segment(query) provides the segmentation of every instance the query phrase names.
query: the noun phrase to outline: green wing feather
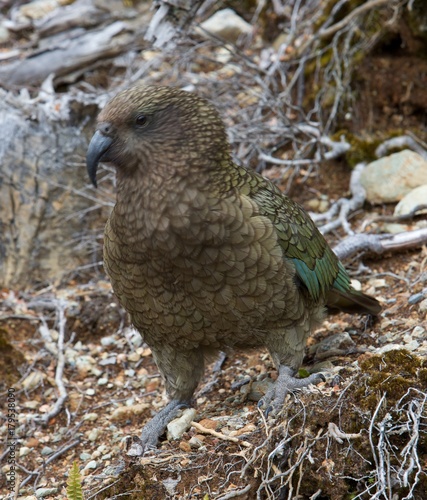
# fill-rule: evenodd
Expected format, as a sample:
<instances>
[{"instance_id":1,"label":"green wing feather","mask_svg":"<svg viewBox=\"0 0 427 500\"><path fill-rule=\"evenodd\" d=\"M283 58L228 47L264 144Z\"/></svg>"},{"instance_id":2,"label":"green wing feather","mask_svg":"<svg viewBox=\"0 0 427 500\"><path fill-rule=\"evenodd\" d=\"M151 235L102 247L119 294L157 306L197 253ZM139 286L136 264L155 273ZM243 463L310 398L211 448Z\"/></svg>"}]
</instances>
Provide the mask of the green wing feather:
<instances>
[{"instance_id":1,"label":"green wing feather","mask_svg":"<svg viewBox=\"0 0 427 500\"><path fill-rule=\"evenodd\" d=\"M322 301L332 308L340 309L344 311L368 313L376 315L380 312L381 308L376 300L352 289L349 275L311 219L303 208L283 194L274 184L254 172L242 168L239 172L240 179L245 178L245 183L240 184L239 191L247 195L258 204L260 213L272 221L276 229L280 245L286 258L291 260L295 267L297 275L308 291L311 298L316 302Z\"/></svg>"},{"instance_id":2,"label":"green wing feather","mask_svg":"<svg viewBox=\"0 0 427 500\"><path fill-rule=\"evenodd\" d=\"M269 181L255 173L245 170L246 178L249 174L250 191L248 194L258 205L261 214L267 217L273 222L285 257L292 260L299 278L305 286L314 301L324 300L328 292L335 282L343 291L350 286L350 280L345 270L340 264L337 258L307 213L296 203L291 200Z\"/></svg>"}]
</instances>

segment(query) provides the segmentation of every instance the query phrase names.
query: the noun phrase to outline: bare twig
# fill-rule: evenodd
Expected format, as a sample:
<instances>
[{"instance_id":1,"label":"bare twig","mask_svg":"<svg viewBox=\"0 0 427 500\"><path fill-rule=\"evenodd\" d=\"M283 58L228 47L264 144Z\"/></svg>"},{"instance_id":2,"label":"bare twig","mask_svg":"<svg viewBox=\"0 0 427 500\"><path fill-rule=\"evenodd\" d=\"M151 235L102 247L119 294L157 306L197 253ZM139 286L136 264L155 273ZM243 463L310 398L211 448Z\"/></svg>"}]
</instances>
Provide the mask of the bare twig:
<instances>
[{"instance_id":1,"label":"bare twig","mask_svg":"<svg viewBox=\"0 0 427 500\"><path fill-rule=\"evenodd\" d=\"M335 423L331 422L328 425L328 434L333 438L339 443L342 444L344 439L354 439L361 438L363 434L359 433L355 434L356 433L345 433L341 431Z\"/></svg>"},{"instance_id":2,"label":"bare twig","mask_svg":"<svg viewBox=\"0 0 427 500\"><path fill-rule=\"evenodd\" d=\"M330 27L322 30L318 34L321 39L325 39L335 34L335 33L349 25L354 19L367 11L371 10L382 5L390 3L390 0L370 0L351 11L346 17L337 23Z\"/></svg>"},{"instance_id":3,"label":"bare twig","mask_svg":"<svg viewBox=\"0 0 427 500\"><path fill-rule=\"evenodd\" d=\"M314 221L317 222L321 220L328 220L336 216L338 209L340 210L337 218L319 228L323 235L342 226L347 234L353 235L355 232L351 229L347 219L350 214L363 206L366 198L366 193L360 181L361 174L366 165L365 163L360 163L352 171L350 182L350 190L352 195L351 199L340 198L328 211L322 214L311 214Z\"/></svg>"},{"instance_id":4,"label":"bare twig","mask_svg":"<svg viewBox=\"0 0 427 500\"><path fill-rule=\"evenodd\" d=\"M44 415L41 419L45 425L62 410L64 403L68 396L63 380L63 373L65 365L64 346L65 327L66 321L65 313L66 307L66 302L59 298L57 302L58 326L57 357L58 357L55 377L55 381L59 392L59 396L54 405L52 410Z\"/></svg>"},{"instance_id":5,"label":"bare twig","mask_svg":"<svg viewBox=\"0 0 427 500\"><path fill-rule=\"evenodd\" d=\"M405 136L395 137L385 141L379 146L377 148L375 152L376 156L379 157L385 156L390 150L398 148L408 147L414 151L427 160L427 150L423 147L412 137L408 135L403 135Z\"/></svg>"},{"instance_id":6,"label":"bare twig","mask_svg":"<svg viewBox=\"0 0 427 500\"><path fill-rule=\"evenodd\" d=\"M233 436L228 436L212 429L207 428L203 426L196 422L192 421L191 425L201 432L207 434L209 434L220 439L233 442L237 444L239 444L248 448L253 446L252 445L252 444L246 441L243 441Z\"/></svg>"},{"instance_id":7,"label":"bare twig","mask_svg":"<svg viewBox=\"0 0 427 500\"><path fill-rule=\"evenodd\" d=\"M388 251L400 251L405 249L414 248L427 244L427 228L395 234L371 235L363 234L359 234L351 236L342 241L332 249L340 259L344 259L360 251L369 251L378 254Z\"/></svg>"},{"instance_id":8,"label":"bare twig","mask_svg":"<svg viewBox=\"0 0 427 500\"><path fill-rule=\"evenodd\" d=\"M217 500L228 500L232 498L236 498L243 495L247 493L251 490L252 486L253 485L249 484L247 486L241 489L236 489L218 497L217 496Z\"/></svg>"}]
</instances>

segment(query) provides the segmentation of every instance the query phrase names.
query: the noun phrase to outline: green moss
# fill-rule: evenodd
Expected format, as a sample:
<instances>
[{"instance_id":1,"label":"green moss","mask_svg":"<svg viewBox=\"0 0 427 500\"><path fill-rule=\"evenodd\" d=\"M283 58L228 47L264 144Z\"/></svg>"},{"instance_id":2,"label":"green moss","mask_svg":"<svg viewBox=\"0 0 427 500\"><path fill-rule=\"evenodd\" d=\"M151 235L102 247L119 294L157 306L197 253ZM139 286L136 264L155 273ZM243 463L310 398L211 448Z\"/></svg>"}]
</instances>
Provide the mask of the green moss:
<instances>
[{"instance_id":1,"label":"green moss","mask_svg":"<svg viewBox=\"0 0 427 500\"><path fill-rule=\"evenodd\" d=\"M401 129L395 129L387 131L386 133L378 132L371 135L354 135L347 130L342 128L331 136L331 140L339 141L343 135L345 139L350 145L350 149L346 152L345 157L347 162L352 168L360 162L371 162L377 160L375 152L378 146L384 143L385 141L394 137L398 137L408 133ZM406 145L402 148L390 149L387 154L390 154L406 149Z\"/></svg>"},{"instance_id":2,"label":"green moss","mask_svg":"<svg viewBox=\"0 0 427 500\"><path fill-rule=\"evenodd\" d=\"M355 393L356 402L363 409L371 412L374 412L382 396L386 395L381 412L385 412L398 402L407 392L412 387L422 387L423 383L420 376L427 377L427 370L423 366L423 360L406 350L403 349L399 350L393 350L386 353L368 358L359 364L363 374L362 381Z\"/></svg>"},{"instance_id":3,"label":"green moss","mask_svg":"<svg viewBox=\"0 0 427 500\"><path fill-rule=\"evenodd\" d=\"M404 373L408 375L415 376L419 367L422 367L422 360L405 349L400 349L398 350L394 350L387 352L380 356L374 356L365 360L360 363L360 368L364 371L373 371L371 370L381 371L399 370L399 373Z\"/></svg>"}]
</instances>

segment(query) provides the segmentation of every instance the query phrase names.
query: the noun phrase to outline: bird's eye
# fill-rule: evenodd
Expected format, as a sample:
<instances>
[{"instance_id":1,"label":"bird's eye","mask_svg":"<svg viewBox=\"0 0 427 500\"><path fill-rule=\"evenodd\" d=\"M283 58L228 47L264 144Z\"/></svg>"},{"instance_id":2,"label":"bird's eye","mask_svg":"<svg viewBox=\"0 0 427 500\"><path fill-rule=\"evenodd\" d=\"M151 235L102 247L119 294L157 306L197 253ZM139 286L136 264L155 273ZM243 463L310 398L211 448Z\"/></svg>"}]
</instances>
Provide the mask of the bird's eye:
<instances>
[{"instance_id":1,"label":"bird's eye","mask_svg":"<svg viewBox=\"0 0 427 500\"><path fill-rule=\"evenodd\" d=\"M142 114L140 114L136 116L135 120L135 124L140 127L144 126L147 122L147 116Z\"/></svg>"}]
</instances>

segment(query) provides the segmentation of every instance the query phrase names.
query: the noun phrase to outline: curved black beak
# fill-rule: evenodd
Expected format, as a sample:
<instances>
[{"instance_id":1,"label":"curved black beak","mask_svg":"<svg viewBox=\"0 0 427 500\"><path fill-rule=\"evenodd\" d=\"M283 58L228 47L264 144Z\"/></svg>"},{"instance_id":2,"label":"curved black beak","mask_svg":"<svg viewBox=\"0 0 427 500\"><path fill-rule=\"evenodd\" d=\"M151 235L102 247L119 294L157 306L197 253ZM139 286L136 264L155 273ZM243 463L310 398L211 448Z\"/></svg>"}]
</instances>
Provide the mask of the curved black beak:
<instances>
[{"instance_id":1,"label":"curved black beak","mask_svg":"<svg viewBox=\"0 0 427 500\"><path fill-rule=\"evenodd\" d=\"M96 131L91 140L88 149L86 159L87 169L89 177L93 185L97 187L96 175L99 162L102 161L103 157L110 147L113 141L110 137L104 135L99 131L100 130Z\"/></svg>"}]
</instances>

